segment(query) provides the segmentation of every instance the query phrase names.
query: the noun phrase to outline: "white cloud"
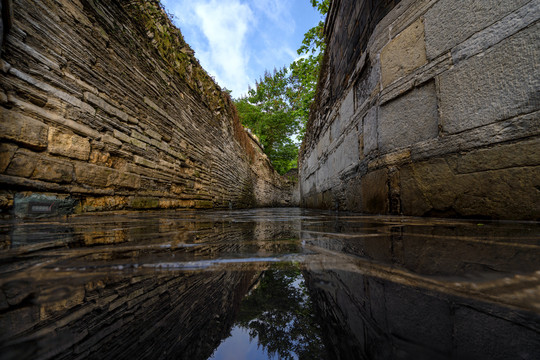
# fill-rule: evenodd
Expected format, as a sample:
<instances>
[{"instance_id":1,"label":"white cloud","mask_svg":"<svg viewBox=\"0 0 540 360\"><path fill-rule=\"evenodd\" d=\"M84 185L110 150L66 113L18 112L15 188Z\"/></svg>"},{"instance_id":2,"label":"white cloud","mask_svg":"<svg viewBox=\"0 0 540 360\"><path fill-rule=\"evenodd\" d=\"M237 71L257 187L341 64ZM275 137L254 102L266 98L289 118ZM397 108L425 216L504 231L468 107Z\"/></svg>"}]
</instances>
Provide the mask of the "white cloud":
<instances>
[{"instance_id":1,"label":"white cloud","mask_svg":"<svg viewBox=\"0 0 540 360\"><path fill-rule=\"evenodd\" d=\"M284 30L290 33L294 32L295 26L294 18L293 18L290 12L290 1L286 0L254 0L253 3L255 10L263 14Z\"/></svg>"},{"instance_id":2,"label":"white cloud","mask_svg":"<svg viewBox=\"0 0 540 360\"><path fill-rule=\"evenodd\" d=\"M286 42L288 37L295 29L295 20L291 13L291 1L284 0L162 0L163 5L174 13L186 40L195 51L195 55L206 70L215 77L220 86L233 90L233 96L237 97L246 93L249 85L262 75L265 68L269 70L286 65L297 55Z\"/></svg>"},{"instance_id":3,"label":"white cloud","mask_svg":"<svg viewBox=\"0 0 540 360\"><path fill-rule=\"evenodd\" d=\"M200 27L208 41L209 48L199 53L200 62L206 65L208 71L216 75L216 79L221 85L230 87L238 95L246 91L249 81L247 73L247 67L249 59L249 54L246 47L246 36L250 26L254 24L255 20L252 12L248 5L241 3L237 0L226 2L222 0L213 0L196 4L194 12L199 22Z\"/></svg>"}]
</instances>

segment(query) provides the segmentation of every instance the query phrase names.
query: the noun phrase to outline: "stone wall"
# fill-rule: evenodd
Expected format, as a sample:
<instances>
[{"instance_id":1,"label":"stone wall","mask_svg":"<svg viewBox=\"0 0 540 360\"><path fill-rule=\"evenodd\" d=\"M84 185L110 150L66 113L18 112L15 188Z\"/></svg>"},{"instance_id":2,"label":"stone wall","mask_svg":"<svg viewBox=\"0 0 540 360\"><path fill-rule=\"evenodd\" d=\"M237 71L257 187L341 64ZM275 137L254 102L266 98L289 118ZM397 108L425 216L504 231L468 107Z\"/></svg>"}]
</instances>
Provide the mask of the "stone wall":
<instances>
[{"instance_id":1,"label":"stone wall","mask_svg":"<svg viewBox=\"0 0 540 360\"><path fill-rule=\"evenodd\" d=\"M520 219L540 219L540 82L538 76L540 53L540 4L536 1L469 0L463 1L442 0L360 1L353 2L334 0L326 22L327 47L317 97L300 155L300 192L303 206L375 213Z\"/></svg>"},{"instance_id":2,"label":"stone wall","mask_svg":"<svg viewBox=\"0 0 540 360\"><path fill-rule=\"evenodd\" d=\"M287 205L290 201L289 183L275 172L260 147L245 131L239 122L234 105L199 64L190 48L155 0L134 1L66 0L59 1L3 0L3 10L9 3L11 28L4 32L0 68L0 208L4 211L14 208L19 215L123 209L237 207Z\"/></svg>"}]
</instances>

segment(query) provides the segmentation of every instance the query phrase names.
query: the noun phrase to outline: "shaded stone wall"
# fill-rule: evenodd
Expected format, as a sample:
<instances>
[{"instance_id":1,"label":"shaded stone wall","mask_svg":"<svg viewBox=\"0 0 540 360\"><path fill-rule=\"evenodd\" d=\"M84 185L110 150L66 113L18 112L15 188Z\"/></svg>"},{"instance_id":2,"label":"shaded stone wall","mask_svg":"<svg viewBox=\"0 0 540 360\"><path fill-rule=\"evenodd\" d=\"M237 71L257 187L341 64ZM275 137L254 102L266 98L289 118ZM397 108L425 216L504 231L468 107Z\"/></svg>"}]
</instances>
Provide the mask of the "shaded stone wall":
<instances>
[{"instance_id":1,"label":"shaded stone wall","mask_svg":"<svg viewBox=\"0 0 540 360\"><path fill-rule=\"evenodd\" d=\"M27 278L4 283L2 288L10 297L3 303L10 308L0 315L0 321L5 331L0 334L3 359L73 359L78 358L99 359L112 357L125 359L132 358L151 359L157 356L164 359L207 359L219 344L220 340L228 335L241 301L256 278L255 272L223 271L206 272L146 274L136 273L127 275L108 274L87 276L86 280L80 276L75 280L60 276L31 286ZM54 286L55 282L61 282L63 286ZM35 304L33 298L44 303Z\"/></svg>"},{"instance_id":2,"label":"shaded stone wall","mask_svg":"<svg viewBox=\"0 0 540 360\"><path fill-rule=\"evenodd\" d=\"M540 350L540 316L537 303L540 274L537 270L539 248L530 245L536 235L528 229L505 228L495 221L486 227L475 226L474 222L446 225L434 219L430 225L417 220L404 226L402 218L396 218L393 226L388 222L386 228L375 222L347 221L344 216L339 223L303 223L301 234L302 243L314 252L325 251L336 257L310 257L303 272L309 291L322 319L323 332L330 340L333 359L502 359L514 358L533 359Z\"/></svg>"},{"instance_id":3,"label":"shaded stone wall","mask_svg":"<svg viewBox=\"0 0 540 360\"><path fill-rule=\"evenodd\" d=\"M51 1L15 0L11 2L12 26L4 37L0 70L0 184L0 207L5 210L15 207L17 213L46 211L47 207L68 211L93 211L130 208L198 208L285 205L290 202L289 183L275 172L260 147L243 129L230 99L201 67L183 38L154 0L116 1Z\"/></svg>"},{"instance_id":4,"label":"shaded stone wall","mask_svg":"<svg viewBox=\"0 0 540 360\"><path fill-rule=\"evenodd\" d=\"M311 116L300 156L300 190L302 206L379 213L530 219L540 219L540 106L538 72L540 53L540 6L537 1L523 0L510 2L493 0L472 1L430 0L411 0L374 2L362 1L352 2L335 0L332 5L326 24L327 47L314 111Z\"/></svg>"}]
</instances>

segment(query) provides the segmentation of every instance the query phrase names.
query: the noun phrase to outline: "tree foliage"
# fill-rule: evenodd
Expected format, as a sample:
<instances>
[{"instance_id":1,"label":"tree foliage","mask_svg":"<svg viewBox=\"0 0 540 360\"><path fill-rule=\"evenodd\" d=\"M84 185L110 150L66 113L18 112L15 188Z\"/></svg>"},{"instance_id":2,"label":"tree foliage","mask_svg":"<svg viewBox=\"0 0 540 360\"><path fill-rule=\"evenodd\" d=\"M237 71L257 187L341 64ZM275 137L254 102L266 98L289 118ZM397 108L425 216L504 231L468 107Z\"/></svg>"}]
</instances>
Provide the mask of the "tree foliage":
<instances>
[{"instance_id":1,"label":"tree foliage","mask_svg":"<svg viewBox=\"0 0 540 360\"><path fill-rule=\"evenodd\" d=\"M297 166L299 142L303 138L311 104L314 99L324 47L324 23L322 19L317 25L306 32L301 46L296 52L302 57L288 66L270 73L268 71L256 82L255 87L249 90L247 95L235 101L242 124L250 129L260 140L265 152L277 171L282 174ZM329 7L329 0L310 0L313 7L317 8L322 15L326 15Z\"/></svg>"},{"instance_id":2,"label":"tree foliage","mask_svg":"<svg viewBox=\"0 0 540 360\"><path fill-rule=\"evenodd\" d=\"M326 358L326 348L323 340L321 328L315 315L314 305L310 298L303 278L298 268L289 268L277 265L265 272L258 287L242 301L238 317L235 324L249 331L251 339L258 339L258 344L267 352L269 357L283 359L315 359Z\"/></svg>"}]
</instances>

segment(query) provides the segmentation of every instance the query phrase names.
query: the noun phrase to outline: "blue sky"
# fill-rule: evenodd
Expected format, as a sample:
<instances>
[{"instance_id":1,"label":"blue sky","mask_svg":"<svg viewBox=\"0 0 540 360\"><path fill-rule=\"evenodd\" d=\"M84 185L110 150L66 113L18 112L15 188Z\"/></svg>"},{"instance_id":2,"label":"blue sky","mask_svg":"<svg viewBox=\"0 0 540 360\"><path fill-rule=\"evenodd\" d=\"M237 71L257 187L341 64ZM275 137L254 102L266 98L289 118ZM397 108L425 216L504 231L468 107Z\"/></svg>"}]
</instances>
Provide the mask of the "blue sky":
<instances>
[{"instance_id":1,"label":"blue sky","mask_svg":"<svg viewBox=\"0 0 540 360\"><path fill-rule=\"evenodd\" d=\"M202 66L215 78L219 85L233 91L232 95L236 98L246 93L249 85L253 85L266 69L271 71L289 64L299 57L296 52L307 30L317 24L322 16L311 7L310 0L160 0L167 11L175 15L175 22L194 51Z\"/></svg>"}]
</instances>

